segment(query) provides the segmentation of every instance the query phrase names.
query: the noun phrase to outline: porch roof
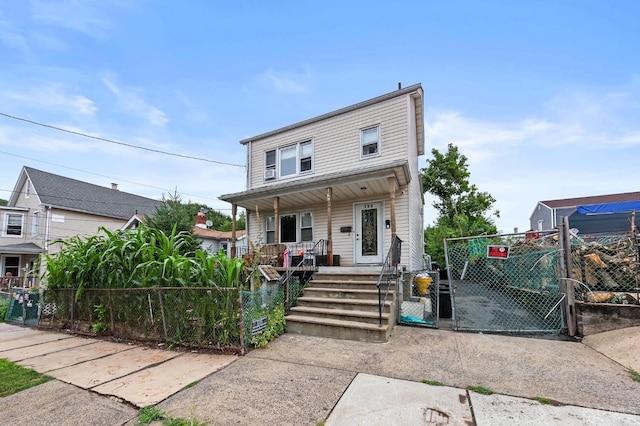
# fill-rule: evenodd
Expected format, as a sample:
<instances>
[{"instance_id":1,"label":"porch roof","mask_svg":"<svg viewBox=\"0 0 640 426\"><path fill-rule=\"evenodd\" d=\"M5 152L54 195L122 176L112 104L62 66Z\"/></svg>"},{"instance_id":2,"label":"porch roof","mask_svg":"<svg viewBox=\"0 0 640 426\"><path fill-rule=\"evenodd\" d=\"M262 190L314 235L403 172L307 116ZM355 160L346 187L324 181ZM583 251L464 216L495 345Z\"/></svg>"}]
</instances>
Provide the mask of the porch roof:
<instances>
[{"instance_id":1,"label":"porch roof","mask_svg":"<svg viewBox=\"0 0 640 426\"><path fill-rule=\"evenodd\" d=\"M18 244L0 245L0 254L38 254L44 251L44 249L33 243L22 243Z\"/></svg>"},{"instance_id":2,"label":"porch roof","mask_svg":"<svg viewBox=\"0 0 640 426\"><path fill-rule=\"evenodd\" d=\"M403 187L411 181L411 177L408 160L398 160L390 163L362 168L356 168L338 172L289 181L281 182L246 191L222 195L218 199L240 206L248 210L262 209L267 211L273 208L273 197L280 197L280 208L284 209L302 205L310 205L326 203L326 188L333 188L333 200L350 199L355 199L388 193L388 178L393 177L397 187Z\"/></svg>"}]
</instances>

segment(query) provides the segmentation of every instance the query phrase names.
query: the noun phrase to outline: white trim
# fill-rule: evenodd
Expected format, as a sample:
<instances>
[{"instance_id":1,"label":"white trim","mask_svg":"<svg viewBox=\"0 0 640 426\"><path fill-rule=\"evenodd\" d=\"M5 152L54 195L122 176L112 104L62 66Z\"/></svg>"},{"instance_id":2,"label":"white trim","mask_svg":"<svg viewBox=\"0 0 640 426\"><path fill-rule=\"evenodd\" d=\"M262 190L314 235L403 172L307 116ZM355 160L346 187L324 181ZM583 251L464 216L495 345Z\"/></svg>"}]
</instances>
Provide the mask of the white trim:
<instances>
[{"instance_id":1,"label":"white trim","mask_svg":"<svg viewBox=\"0 0 640 426\"><path fill-rule=\"evenodd\" d=\"M369 200L369 201L354 203L352 209L354 227L353 240L353 254L354 264L381 264L384 260L384 234L384 221L385 205L384 200ZM360 219L357 214L360 206L364 206L368 204L376 204L380 207L377 207L379 212L377 224L378 242L378 255L374 257L372 256L363 256L358 247L359 236L359 232L361 232Z\"/></svg>"},{"instance_id":2,"label":"white trim","mask_svg":"<svg viewBox=\"0 0 640 426\"><path fill-rule=\"evenodd\" d=\"M380 123L362 128L360 128L360 140L359 144L360 158L361 160L378 157L381 155L381 136ZM363 137L365 132L372 129L376 129L377 131L376 152L369 154L363 154Z\"/></svg>"},{"instance_id":3,"label":"white trim","mask_svg":"<svg viewBox=\"0 0 640 426\"><path fill-rule=\"evenodd\" d=\"M9 212L5 211L4 216L2 232L2 237L13 238L20 238L24 237L25 233L25 214L21 213ZM20 226L20 234L8 234L9 220L9 216L20 216L21 223Z\"/></svg>"}]
</instances>

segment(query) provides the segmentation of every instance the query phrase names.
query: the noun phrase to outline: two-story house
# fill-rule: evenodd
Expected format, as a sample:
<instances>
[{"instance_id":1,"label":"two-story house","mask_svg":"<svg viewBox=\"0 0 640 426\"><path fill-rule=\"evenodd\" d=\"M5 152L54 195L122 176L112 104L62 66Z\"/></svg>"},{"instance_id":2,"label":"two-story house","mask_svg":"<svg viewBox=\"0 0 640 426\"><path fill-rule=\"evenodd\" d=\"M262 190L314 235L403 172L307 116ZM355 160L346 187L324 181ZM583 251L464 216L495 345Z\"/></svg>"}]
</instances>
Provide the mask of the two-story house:
<instances>
[{"instance_id":1,"label":"two-story house","mask_svg":"<svg viewBox=\"0 0 640 426\"><path fill-rule=\"evenodd\" d=\"M249 241L285 245L325 240L328 251L327 263L343 266L381 265L395 234L402 240L401 264L412 270L423 268L423 196L417 158L424 154L423 93L420 83L354 105L240 141L247 151L247 189L242 192L223 195L218 198L232 204L232 211L241 206L247 210L247 234Z\"/></svg>"},{"instance_id":2,"label":"two-story house","mask_svg":"<svg viewBox=\"0 0 640 426\"><path fill-rule=\"evenodd\" d=\"M77 236L87 236L97 234L100 227L115 230L119 229L136 213L143 215L153 214L160 201L120 191L115 184L108 188L57 175L25 166L21 172L6 206L0 206L0 264L3 277L9 271L15 277L21 277L33 273L40 255L54 253L60 249L59 244L52 244L57 240ZM21 280L17 279L17 284L22 284Z\"/></svg>"}]
</instances>

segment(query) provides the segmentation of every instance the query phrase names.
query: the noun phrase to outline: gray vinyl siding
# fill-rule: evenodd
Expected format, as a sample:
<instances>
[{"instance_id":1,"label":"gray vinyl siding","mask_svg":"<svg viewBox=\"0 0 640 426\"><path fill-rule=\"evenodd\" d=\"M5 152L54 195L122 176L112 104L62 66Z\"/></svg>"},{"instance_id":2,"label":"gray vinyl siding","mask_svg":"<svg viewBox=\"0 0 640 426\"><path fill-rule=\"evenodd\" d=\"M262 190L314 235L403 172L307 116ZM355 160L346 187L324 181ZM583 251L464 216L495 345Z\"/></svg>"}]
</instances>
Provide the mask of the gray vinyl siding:
<instances>
[{"instance_id":1,"label":"gray vinyl siding","mask_svg":"<svg viewBox=\"0 0 640 426\"><path fill-rule=\"evenodd\" d=\"M412 103L409 95L405 95L341 115L252 142L247 145L251 160L250 189L277 182L303 179L310 174L264 182L265 153L270 150L284 147L308 140L313 140L313 171L310 175L314 176L336 172L357 167L371 166L407 158L408 127L407 116L408 103ZM380 156L360 159L360 129L379 125L380 133Z\"/></svg>"},{"instance_id":2,"label":"gray vinyl siding","mask_svg":"<svg viewBox=\"0 0 640 426\"><path fill-rule=\"evenodd\" d=\"M65 239L76 236L83 238L90 236L99 234L99 228L104 227L112 231L118 230L128 221L104 217L54 208L50 210L49 222L48 249L49 254L57 252L61 249L60 244L53 244L56 240ZM52 219L54 215L64 218L64 222L54 222Z\"/></svg>"}]
</instances>

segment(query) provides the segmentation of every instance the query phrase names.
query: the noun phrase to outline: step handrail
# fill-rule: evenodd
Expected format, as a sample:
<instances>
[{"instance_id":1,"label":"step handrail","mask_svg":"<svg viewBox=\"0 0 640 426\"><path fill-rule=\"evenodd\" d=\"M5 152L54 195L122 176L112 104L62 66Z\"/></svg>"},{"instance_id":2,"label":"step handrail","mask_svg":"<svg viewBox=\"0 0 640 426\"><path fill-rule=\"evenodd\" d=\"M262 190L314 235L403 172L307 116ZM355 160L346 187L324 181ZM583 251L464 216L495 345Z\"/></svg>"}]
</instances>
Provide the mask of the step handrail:
<instances>
[{"instance_id":1,"label":"step handrail","mask_svg":"<svg viewBox=\"0 0 640 426\"><path fill-rule=\"evenodd\" d=\"M383 264L377 283L379 308L379 324L382 325L382 315L392 280L396 279L398 272L397 267L400 262L401 248L402 240L396 235L394 235L390 247ZM383 294L383 289L384 291L384 297Z\"/></svg>"},{"instance_id":2,"label":"step handrail","mask_svg":"<svg viewBox=\"0 0 640 426\"><path fill-rule=\"evenodd\" d=\"M288 314L291 308L290 294L289 285L289 281L291 277L294 273L298 271L300 267L304 264L306 256L303 257L298 264L291 268L286 268L284 275L280 277L280 282L284 284L285 292L285 312ZM314 245L310 251L314 254L316 249L319 245L323 251L326 244L326 240L320 238Z\"/></svg>"}]
</instances>

